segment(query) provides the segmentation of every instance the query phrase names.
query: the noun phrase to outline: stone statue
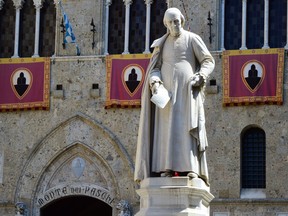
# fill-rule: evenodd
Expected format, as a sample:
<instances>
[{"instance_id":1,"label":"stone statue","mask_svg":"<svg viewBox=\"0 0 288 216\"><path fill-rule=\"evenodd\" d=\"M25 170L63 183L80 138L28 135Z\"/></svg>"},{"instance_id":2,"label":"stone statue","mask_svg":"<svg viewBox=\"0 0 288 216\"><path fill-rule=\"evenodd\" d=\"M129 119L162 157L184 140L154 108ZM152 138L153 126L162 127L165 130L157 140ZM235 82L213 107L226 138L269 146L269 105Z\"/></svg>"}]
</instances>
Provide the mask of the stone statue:
<instances>
[{"instance_id":1,"label":"stone statue","mask_svg":"<svg viewBox=\"0 0 288 216\"><path fill-rule=\"evenodd\" d=\"M165 13L163 21L168 31L166 34L152 43L154 50L147 71L145 80L142 91L140 121L139 126L135 170L135 181L139 182L144 178L156 176L164 176L171 177L176 172L180 175L187 175L192 178L202 178L208 186L209 184L208 172L206 158L206 149L208 145L206 134L204 108L203 104L204 100L204 86L209 75L213 71L215 64L214 60L201 38L196 34L183 29L185 19L181 12L176 8L169 8ZM150 100L151 96L157 94L160 87L164 87L169 93L170 99L164 108L160 108L154 105Z\"/></svg>"},{"instance_id":2,"label":"stone statue","mask_svg":"<svg viewBox=\"0 0 288 216\"><path fill-rule=\"evenodd\" d=\"M117 204L116 209L118 209L120 211L118 215L119 216L132 216L132 210L130 204L129 205L128 201L124 200L122 200Z\"/></svg>"}]
</instances>

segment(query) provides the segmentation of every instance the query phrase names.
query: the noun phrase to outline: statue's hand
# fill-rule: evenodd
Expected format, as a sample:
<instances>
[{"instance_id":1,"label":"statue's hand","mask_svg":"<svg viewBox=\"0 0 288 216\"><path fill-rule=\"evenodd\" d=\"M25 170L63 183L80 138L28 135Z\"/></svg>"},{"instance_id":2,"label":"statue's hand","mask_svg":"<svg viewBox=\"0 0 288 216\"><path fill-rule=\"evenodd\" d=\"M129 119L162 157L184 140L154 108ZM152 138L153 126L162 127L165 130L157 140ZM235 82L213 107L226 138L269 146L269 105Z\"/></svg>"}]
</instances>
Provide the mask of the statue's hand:
<instances>
[{"instance_id":1,"label":"statue's hand","mask_svg":"<svg viewBox=\"0 0 288 216\"><path fill-rule=\"evenodd\" d=\"M135 181L139 186L141 182L141 180L140 179L136 179Z\"/></svg>"},{"instance_id":2,"label":"statue's hand","mask_svg":"<svg viewBox=\"0 0 288 216\"><path fill-rule=\"evenodd\" d=\"M158 89L160 85L160 83L159 82L155 82L151 88L152 94L157 94L158 93Z\"/></svg>"},{"instance_id":3,"label":"statue's hand","mask_svg":"<svg viewBox=\"0 0 288 216\"><path fill-rule=\"evenodd\" d=\"M152 94L157 94L159 86L163 83L160 79L160 78L156 76L152 76L149 81L149 83Z\"/></svg>"},{"instance_id":4,"label":"statue's hand","mask_svg":"<svg viewBox=\"0 0 288 216\"><path fill-rule=\"evenodd\" d=\"M204 79L201 75L197 74L196 75L192 77L191 82L192 86L197 87L201 86L202 84L203 86L204 80Z\"/></svg>"}]
</instances>

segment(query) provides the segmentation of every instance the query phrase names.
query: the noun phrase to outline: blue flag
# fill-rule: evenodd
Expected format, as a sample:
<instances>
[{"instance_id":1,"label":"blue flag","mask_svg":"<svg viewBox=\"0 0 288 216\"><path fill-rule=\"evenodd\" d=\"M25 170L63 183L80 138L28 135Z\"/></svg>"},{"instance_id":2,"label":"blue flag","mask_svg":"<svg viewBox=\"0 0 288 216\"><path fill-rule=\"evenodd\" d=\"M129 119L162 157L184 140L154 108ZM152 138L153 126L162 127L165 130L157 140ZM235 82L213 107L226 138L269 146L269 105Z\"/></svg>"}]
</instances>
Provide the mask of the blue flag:
<instances>
[{"instance_id":1,"label":"blue flag","mask_svg":"<svg viewBox=\"0 0 288 216\"><path fill-rule=\"evenodd\" d=\"M80 50L76 42L76 38L73 32L73 30L68 18L67 14L65 12L62 6L61 1L59 3L63 16L65 29L66 30L65 34L65 38L63 39L65 44L70 43L75 43L76 48L77 52L78 57L80 54Z\"/></svg>"},{"instance_id":2,"label":"blue flag","mask_svg":"<svg viewBox=\"0 0 288 216\"><path fill-rule=\"evenodd\" d=\"M67 16L65 12L63 14L64 19L64 23L66 31L64 41L64 43L75 43L76 41L76 39L72 29L72 27Z\"/></svg>"}]
</instances>

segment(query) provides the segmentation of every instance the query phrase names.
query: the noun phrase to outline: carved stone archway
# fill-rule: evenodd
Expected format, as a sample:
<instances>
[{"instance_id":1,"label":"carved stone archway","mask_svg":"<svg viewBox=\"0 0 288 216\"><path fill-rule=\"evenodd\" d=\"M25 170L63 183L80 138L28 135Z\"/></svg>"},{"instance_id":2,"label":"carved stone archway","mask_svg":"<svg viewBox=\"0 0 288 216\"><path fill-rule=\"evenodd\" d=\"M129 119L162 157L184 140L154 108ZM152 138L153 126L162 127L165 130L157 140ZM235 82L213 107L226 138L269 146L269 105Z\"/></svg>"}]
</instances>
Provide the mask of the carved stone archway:
<instances>
[{"instance_id":1,"label":"carved stone archway","mask_svg":"<svg viewBox=\"0 0 288 216\"><path fill-rule=\"evenodd\" d=\"M40 216L40 208L59 198L77 195L80 196L87 196L98 199L110 205L113 209L113 215L116 215L116 204L120 199L131 200L137 200L133 185L133 173L134 167L131 159L124 148L115 135L98 122L82 114L79 114L69 119L58 126L51 132L36 146L25 164L17 185L15 197L15 203L19 201L26 203L29 208L30 215L36 216Z\"/></svg>"}]
</instances>

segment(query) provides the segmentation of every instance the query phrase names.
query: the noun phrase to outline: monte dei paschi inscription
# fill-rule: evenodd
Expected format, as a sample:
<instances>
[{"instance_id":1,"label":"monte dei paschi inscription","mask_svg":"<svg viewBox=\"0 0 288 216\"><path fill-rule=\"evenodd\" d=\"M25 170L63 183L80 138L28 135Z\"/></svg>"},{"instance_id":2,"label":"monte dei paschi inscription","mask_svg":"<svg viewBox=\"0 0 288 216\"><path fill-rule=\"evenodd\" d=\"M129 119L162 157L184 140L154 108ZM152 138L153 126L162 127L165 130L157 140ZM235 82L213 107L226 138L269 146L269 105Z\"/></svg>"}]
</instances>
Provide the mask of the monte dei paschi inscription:
<instances>
[{"instance_id":1,"label":"monte dei paschi inscription","mask_svg":"<svg viewBox=\"0 0 288 216\"><path fill-rule=\"evenodd\" d=\"M109 191L103 188L96 185L80 184L82 185L64 185L55 187L48 190L43 194L40 194L37 199L37 204L40 208L44 206L52 201L62 197L68 196L79 195L83 195L99 199L111 206L113 205L114 200L114 196L111 195Z\"/></svg>"}]
</instances>

